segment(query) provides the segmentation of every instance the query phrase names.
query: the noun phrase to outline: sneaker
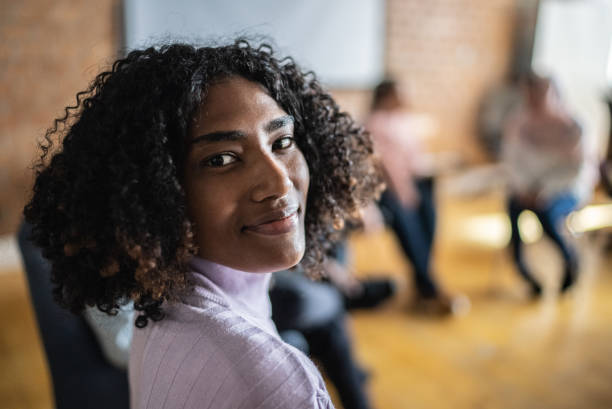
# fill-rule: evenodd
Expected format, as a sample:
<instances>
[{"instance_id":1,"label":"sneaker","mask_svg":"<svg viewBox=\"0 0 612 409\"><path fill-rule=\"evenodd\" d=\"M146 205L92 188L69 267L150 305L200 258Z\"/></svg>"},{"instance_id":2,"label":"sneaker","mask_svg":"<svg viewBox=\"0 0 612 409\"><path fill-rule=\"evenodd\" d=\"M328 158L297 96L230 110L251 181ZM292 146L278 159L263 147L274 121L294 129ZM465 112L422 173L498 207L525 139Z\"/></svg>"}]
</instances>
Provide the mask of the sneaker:
<instances>
[{"instance_id":1,"label":"sneaker","mask_svg":"<svg viewBox=\"0 0 612 409\"><path fill-rule=\"evenodd\" d=\"M465 315L471 309L471 304L468 297L464 295L457 295L451 296L444 294L438 294L437 296L429 297L417 296L413 304L413 309L418 313L430 316L434 316L441 317L453 315Z\"/></svg>"},{"instance_id":2,"label":"sneaker","mask_svg":"<svg viewBox=\"0 0 612 409\"><path fill-rule=\"evenodd\" d=\"M347 310L358 309L366 309L376 307L394 295L396 290L395 283L389 279L367 279L361 281L362 290L358 295L352 296L344 295L344 302Z\"/></svg>"},{"instance_id":3,"label":"sneaker","mask_svg":"<svg viewBox=\"0 0 612 409\"><path fill-rule=\"evenodd\" d=\"M570 269L568 269L565 273L561 285L560 290L561 294L566 292L575 284L577 276L576 272L575 272Z\"/></svg>"},{"instance_id":4,"label":"sneaker","mask_svg":"<svg viewBox=\"0 0 612 409\"><path fill-rule=\"evenodd\" d=\"M566 267L565 272L562 283L561 282L560 292L563 293L567 292L575 283L577 279L578 275L578 261L574 258Z\"/></svg>"},{"instance_id":5,"label":"sneaker","mask_svg":"<svg viewBox=\"0 0 612 409\"><path fill-rule=\"evenodd\" d=\"M542 288L539 284L534 281L529 283L529 297L535 300L540 298L541 297L543 292Z\"/></svg>"}]
</instances>

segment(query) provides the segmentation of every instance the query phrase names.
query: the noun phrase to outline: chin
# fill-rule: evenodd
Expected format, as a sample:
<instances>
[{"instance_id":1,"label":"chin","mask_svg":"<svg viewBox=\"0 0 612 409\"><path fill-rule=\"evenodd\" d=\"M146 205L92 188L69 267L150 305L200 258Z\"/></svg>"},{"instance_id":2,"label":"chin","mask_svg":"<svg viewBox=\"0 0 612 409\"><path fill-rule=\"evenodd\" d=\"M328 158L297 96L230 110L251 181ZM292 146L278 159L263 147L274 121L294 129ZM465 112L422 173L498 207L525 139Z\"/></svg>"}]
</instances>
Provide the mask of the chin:
<instances>
[{"instance_id":1,"label":"chin","mask_svg":"<svg viewBox=\"0 0 612 409\"><path fill-rule=\"evenodd\" d=\"M283 270L291 268L297 265L302 259L304 255L304 251L303 250L298 254L297 254L292 258L285 263L285 267L284 267L280 270Z\"/></svg>"},{"instance_id":2,"label":"chin","mask_svg":"<svg viewBox=\"0 0 612 409\"><path fill-rule=\"evenodd\" d=\"M253 263L255 268L250 269L250 271L257 272L275 272L289 269L297 265L303 258L305 251L304 245L293 247L289 249L276 249L265 253L269 256L265 258L261 257L261 252L260 254L260 263Z\"/></svg>"},{"instance_id":3,"label":"chin","mask_svg":"<svg viewBox=\"0 0 612 409\"><path fill-rule=\"evenodd\" d=\"M271 272L275 272L289 269L295 266L302 260L305 251L301 251L293 254L288 254L286 253L279 259L272 261L271 262L267 270Z\"/></svg>"}]
</instances>

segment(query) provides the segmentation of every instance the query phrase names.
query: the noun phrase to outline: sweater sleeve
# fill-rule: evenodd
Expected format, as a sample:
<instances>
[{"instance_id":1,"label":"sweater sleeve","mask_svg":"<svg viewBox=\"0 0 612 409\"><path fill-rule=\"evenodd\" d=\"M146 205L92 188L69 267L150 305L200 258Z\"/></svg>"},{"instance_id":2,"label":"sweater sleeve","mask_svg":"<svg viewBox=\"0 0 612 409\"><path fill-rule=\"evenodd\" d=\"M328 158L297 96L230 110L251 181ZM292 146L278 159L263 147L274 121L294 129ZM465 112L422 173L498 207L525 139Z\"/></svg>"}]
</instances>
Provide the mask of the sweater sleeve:
<instances>
[{"instance_id":1,"label":"sweater sleeve","mask_svg":"<svg viewBox=\"0 0 612 409\"><path fill-rule=\"evenodd\" d=\"M142 362L140 366L131 365L132 390L139 395L134 397L134 409L191 409L212 408L216 409L321 408L333 408L332 404L322 379L315 366L306 356L277 337L220 307L207 308L206 318L188 323L169 320L159 322L143 332L137 332L134 352L146 351L146 359L134 358Z\"/></svg>"},{"instance_id":2,"label":"sweater sleeve","mask_svg":"<svg viewBox=\"0 0 612 409\"><path fill-rule=\"evenodd\" d=\"M262 343L253 348L249 348L238 360L234 353L226 358L233 358L231 367L229 367L222 384L217 390L211 402L210 408L227 408L254 409L283 408L311 409L316 408L332 408L333 406L317 369L308 358L299 351L281 341L266 334L254 334L254 338L260 338Z\"/></svg>"}]
</instances>

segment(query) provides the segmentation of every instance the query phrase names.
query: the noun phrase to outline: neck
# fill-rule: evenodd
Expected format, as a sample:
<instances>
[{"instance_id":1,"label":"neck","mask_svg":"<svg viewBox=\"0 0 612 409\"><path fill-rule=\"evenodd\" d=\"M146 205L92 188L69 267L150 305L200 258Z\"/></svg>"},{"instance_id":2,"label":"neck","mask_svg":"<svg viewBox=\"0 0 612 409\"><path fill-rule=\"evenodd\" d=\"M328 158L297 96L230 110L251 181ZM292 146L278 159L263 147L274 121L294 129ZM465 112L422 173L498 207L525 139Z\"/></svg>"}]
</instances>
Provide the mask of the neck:
<instances>
[{"instance_id":1,"label":"neck","mask_svg":"<svg viewBox=\"0 0 612 409\"><path fill-rule=\"evenodd\" d=\"M271 278L271 273L254 273L242 271L206 260L195 256L190 263L195 272L205 277L209 280L224 293L227 302L234 307L244 310L259 316L264 315L269 316L270 312L270 308L268 294L269 283ZM196 276L196 288L199 283L197 275Z\"/></svg>"}]
</instances>

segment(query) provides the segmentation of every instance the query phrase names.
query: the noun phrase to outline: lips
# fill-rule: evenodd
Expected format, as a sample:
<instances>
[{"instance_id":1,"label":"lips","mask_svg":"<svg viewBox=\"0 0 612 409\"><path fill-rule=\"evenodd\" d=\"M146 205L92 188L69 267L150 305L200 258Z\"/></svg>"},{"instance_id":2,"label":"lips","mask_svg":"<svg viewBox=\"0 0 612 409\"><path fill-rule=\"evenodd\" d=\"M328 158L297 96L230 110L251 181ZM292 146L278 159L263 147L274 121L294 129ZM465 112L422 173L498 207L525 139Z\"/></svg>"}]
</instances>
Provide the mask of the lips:
<instances>
[{"instance_id":1,"label":"lips","mask_svg":"<svg viewBox=\"0 0 612 409\"><path fill-rule=\"evenodd\" d=\"M300 210L298 206L291 206L281 209L272 211L261 215L251 224L244 227L244 231L248 231L265 235L277 235L287 233L293 231L297 226L299 219L298 215Z\"/></svg>"}]
</instances>

